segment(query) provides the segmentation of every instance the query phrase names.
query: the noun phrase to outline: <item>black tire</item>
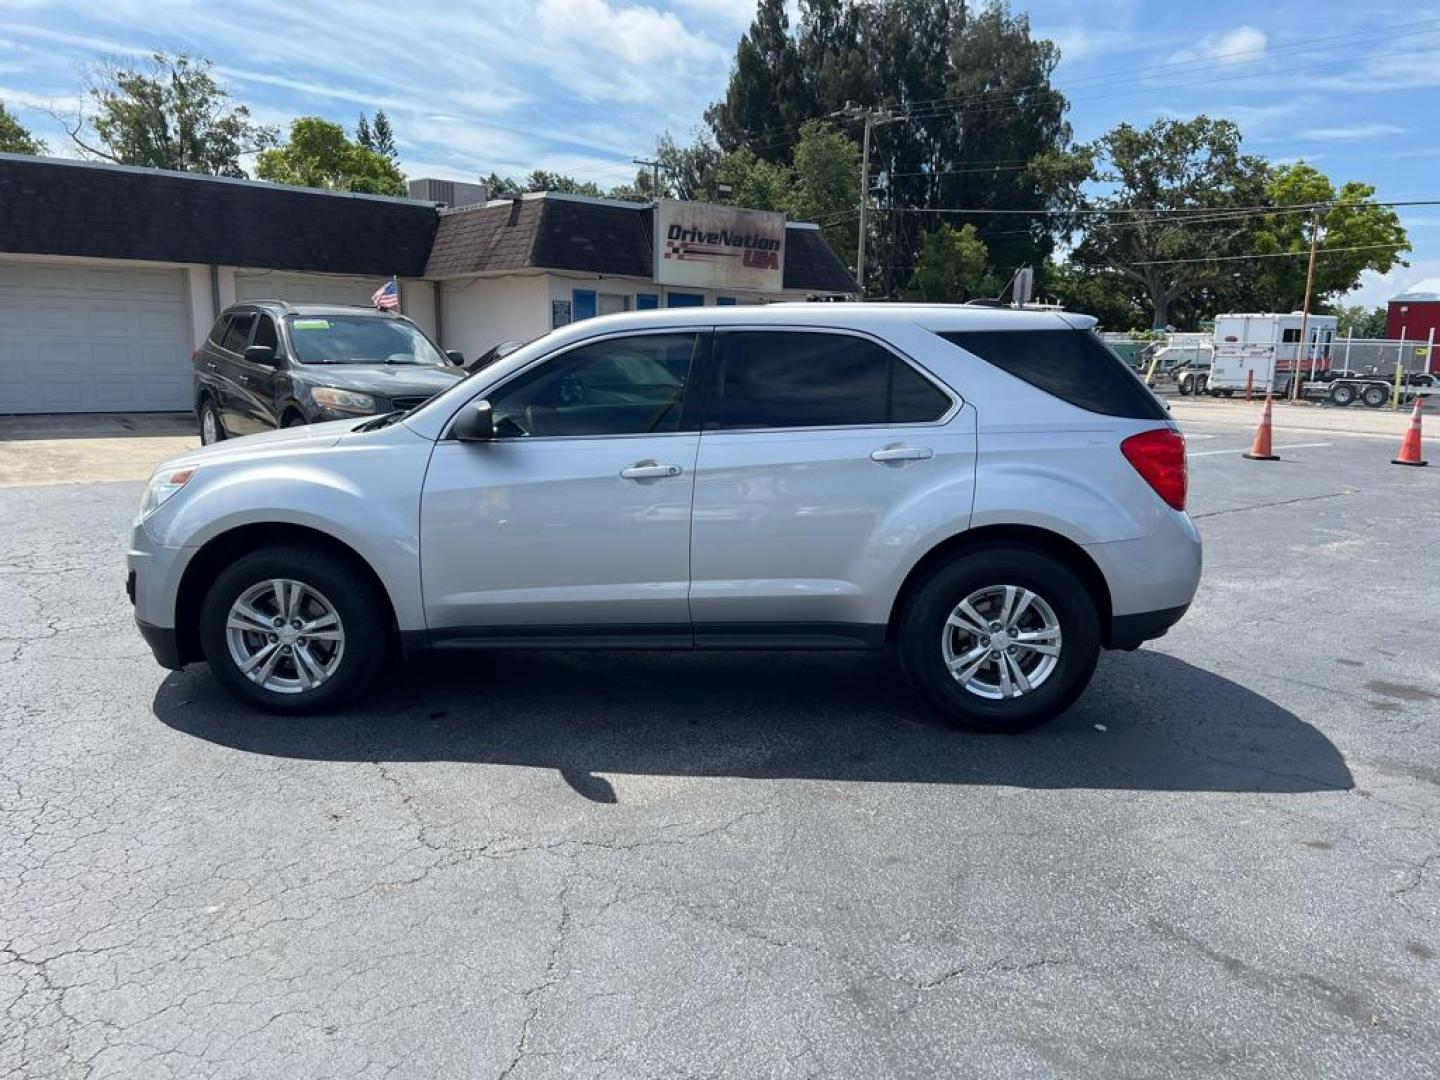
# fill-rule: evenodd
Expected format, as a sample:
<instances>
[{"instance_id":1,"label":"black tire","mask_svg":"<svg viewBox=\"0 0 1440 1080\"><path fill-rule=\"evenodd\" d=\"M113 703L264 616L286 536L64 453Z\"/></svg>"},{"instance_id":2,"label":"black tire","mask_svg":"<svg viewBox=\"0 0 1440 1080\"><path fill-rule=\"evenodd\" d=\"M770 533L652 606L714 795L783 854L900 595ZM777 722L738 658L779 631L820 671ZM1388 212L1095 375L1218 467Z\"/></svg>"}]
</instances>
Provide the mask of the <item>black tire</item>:
<instances>
[{"instance_id":1,"label":"black tire","mask_svg":"<svg viewBox=\"0 0 1440 1080\"><path fill-rule=\"evenodd\" d=\"M223 441L228 437L223 425L219 412L212 399L207 396L202 400L198 416L202 445L211 445ZM213 439L206 441L207 414L212 423L215 435Z\"/></svg>"},{"instance_id":2,"label":"black tire","mask_svg":"<svg viewBox=\"0 0 1440 1080\"><path fill-rule=\"evenodd\" d=\"M281 428L291 428L305 425L307 422L302 414L292 410L283 414L280 424Z\"/></svg>"},{"instance_id":3,"label":"black tire","mask_svg":"<svg viewBox=\"0 0 1440 1080\"><path fill-rule=\"evenodd\" d=\"M1209 393L1208 376L1204 374L1197 376L1196 385L1196 392L1197 396Z\"/></svg>"},{"instance_id":4,"label":"black tire","mask_svg":"<svg viewBox=\"0 0 1440 1080\"><path fill-rule=\"evenodd\" d=\"M1190 396L1194 389L1195 381L1192 376L1187 375L1181 377L1177 384L1178 393L1182 396Z\"/></svg>"},{"instance_id":5,"label":"black tire","mask_svg":"<svg viewBox=\"0 0 1440 1080\"><path fill-rule=\"evenodd\" d=\"M1355 399L1355 391L1351 385L1343 383L1335 383L1331 388L1328 396L1331 404L1340 407L1348 407Z\"/></svg>"},{"instance_id":6,"label":"black tire","mask_svg":"<svg viewBox=\"0 0 1440 1080\"><path fill-rule=\"evenodd\" d=\"M1365 405L1371 408L1381 408L1388 402L1390 395L1386 388L1374 385L1366 387L1361 395L1361 399Z\"/></svg>"},{"instance_id":7,"label":"black tire","mask_svg":"<svg viewBox=\"0 0 1440 1080\"><path fill-rule=\"evenodd\" d=\"M345 559L312 548L287 546L261 549L242 557L220 573L209 589L201 609L199 635L204 654L216 678L236 697L264 711L286 714L314 712L339 706L362 691L374 678L388 653L389 612L385 600L369 577ZM322 594L337 614L345 638L335 671L315 688L285 694L259 685L241 671L230 650L226 624L232 605L250 588L271 578L296 581ZM293 670L297 661L282 659L276 671Z\"/></svg>"},{"instance_id":8,"label":"black tire","mask_svg":"<svg viewBox=\"0 0 1440 1080\"><path fill-rule=\"evenodd\" d=\"M1042 550L1018 546L976 548L935 571L913 592L899 618L898 653L902 671L914 691L953 725L985 733L1017 733L1041 725L1065 711L1087 687L1097 662L1100 645L1100 623L1095 601L1077 575L1061 561ZM1032 590L1049 606L1060 627L1061 649L1054 668L1039 686L1023 696L992 700L973 692L951 675L944 653L948 619L964 599L985 588L1012 585Z\"/></svg>"}]
</instances>

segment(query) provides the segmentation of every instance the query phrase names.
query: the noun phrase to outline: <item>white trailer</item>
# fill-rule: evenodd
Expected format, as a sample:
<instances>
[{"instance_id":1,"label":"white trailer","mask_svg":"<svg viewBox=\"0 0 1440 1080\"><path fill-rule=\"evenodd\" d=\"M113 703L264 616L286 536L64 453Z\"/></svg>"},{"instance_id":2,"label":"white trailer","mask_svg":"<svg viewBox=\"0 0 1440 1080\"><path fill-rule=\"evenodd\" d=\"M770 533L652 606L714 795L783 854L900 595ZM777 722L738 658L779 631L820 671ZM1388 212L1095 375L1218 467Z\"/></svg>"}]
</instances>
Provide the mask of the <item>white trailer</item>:
<instances>
[{"instance_id":1,"label":"white trailer","mask_svg":"<svg viewBox=\"0 0 1440 1080\"><path fill-rule=\"evenodd\" d=\"M1255 392L1283 394L1288 390L1292 373L1298 369L1304 378L1328 370L1331 350L1338 328L1338 317L1331 315L1310 315L1307 321L1299 312L1287 313L1232 313L1217 316L1213 338L1213 357L1206 387L1209 393L1227 397L1251 387ZM1305 324L1305 343L1300 341L1302 320Z\"/></svg>"}]
</instances>

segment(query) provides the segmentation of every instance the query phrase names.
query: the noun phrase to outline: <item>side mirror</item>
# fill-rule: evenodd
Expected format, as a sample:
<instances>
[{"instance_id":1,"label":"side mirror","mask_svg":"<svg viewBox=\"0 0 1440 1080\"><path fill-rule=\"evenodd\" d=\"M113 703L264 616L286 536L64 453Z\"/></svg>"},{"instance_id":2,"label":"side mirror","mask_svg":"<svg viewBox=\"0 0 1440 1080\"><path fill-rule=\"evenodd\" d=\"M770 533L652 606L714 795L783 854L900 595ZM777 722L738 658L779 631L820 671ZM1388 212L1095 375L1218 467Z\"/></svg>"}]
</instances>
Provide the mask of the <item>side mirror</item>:
<instances>
[{"instance_id":1,"label":"side mirror","mask_svg":"<svg viewBox=\"0 0 1440 1080\"><path fill-rule=\"evenodd\" d=\"M451 432L453 437L462 442L485 442L495 440L496 434L492 406L486 399L468 404L462 409L452 425Z\"/></svg>"},{"instance_id":2,"label":"side mirror","mask_svg":"<svg viewBox=\"0 0 1440 1080\"><path fill-rule=\"evenodd\" d=\"M446 350L445 354L449 361L455 366L463 367L465 364L465 358L463 352L456 350Z\"/></svg>"},{"instance_id":3,"label":"side mirror","mask_svg":"<svg viewBox=\"0 0 1440 1080\"><path fill-rule=\"evenodd\" d=\"M271 366L275 364L276 351L273 346L256 344L247 347L244 353L244 357L247 362L260 365Z\"/></svg>"}]
</instances>

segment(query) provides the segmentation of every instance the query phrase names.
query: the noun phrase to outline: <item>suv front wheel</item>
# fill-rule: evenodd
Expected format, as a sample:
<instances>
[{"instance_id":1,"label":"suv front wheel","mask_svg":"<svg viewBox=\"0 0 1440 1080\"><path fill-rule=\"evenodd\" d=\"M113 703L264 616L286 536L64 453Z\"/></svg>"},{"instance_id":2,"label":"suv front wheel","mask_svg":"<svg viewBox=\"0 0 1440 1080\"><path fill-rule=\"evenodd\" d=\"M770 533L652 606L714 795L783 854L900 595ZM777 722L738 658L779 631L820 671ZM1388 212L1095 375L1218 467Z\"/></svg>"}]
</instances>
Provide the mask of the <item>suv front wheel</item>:
<instances>
[{"instance_id":1,"label":"suv front wheel","mask_svg":"<svg viewBox=\"0 0 1440 1080\"><path fill-rule=\"evenodd\" d=\"M1069 567L1043 551L1021 547L978 549L939 569L922 584L906 607L899 626L899 656L903 672L916 692L955 725L985 732L1006 733L1028 730L1057 716L1072 704L1089 682L1097 662L1100 643L1099 615L1089 591Z\"/></svg>"},{"instance_id":2,"label":"suv front wheel","mask_svg":"<svg viewBox=\"0 0 1440 1080\"><path fill-rule=\"evenodd\" d=\"M373 678L386 655L385 601L375 595L375 585L347 563L305 547L272 547L250 553L223 570L209 589L201 610L200 638L204 655L214 674L238 697L265 710L282 713L310 712L338 705L358 694Z\"/></svg>"}]
</instances>

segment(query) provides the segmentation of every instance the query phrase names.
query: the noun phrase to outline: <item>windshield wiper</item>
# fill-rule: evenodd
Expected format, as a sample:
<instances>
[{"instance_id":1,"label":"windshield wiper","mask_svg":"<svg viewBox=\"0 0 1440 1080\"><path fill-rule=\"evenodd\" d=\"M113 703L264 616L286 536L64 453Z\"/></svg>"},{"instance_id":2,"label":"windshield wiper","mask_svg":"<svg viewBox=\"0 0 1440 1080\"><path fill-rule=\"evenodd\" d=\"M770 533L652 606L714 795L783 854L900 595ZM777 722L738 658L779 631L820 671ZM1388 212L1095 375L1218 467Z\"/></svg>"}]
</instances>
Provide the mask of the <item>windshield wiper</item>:
<instances>
[{"instance_id":1,"label":"windshield wiper","mask_svg":"<svg viewBox=\"0 0 1440 1080\"><path fill-rule=\"evenodd\" d=\"M356 426L353 430L363 432L367 432L387 427L398 421L409 413L412 409L399 409L372 418Z\"/></svg>"}]
</instances>

